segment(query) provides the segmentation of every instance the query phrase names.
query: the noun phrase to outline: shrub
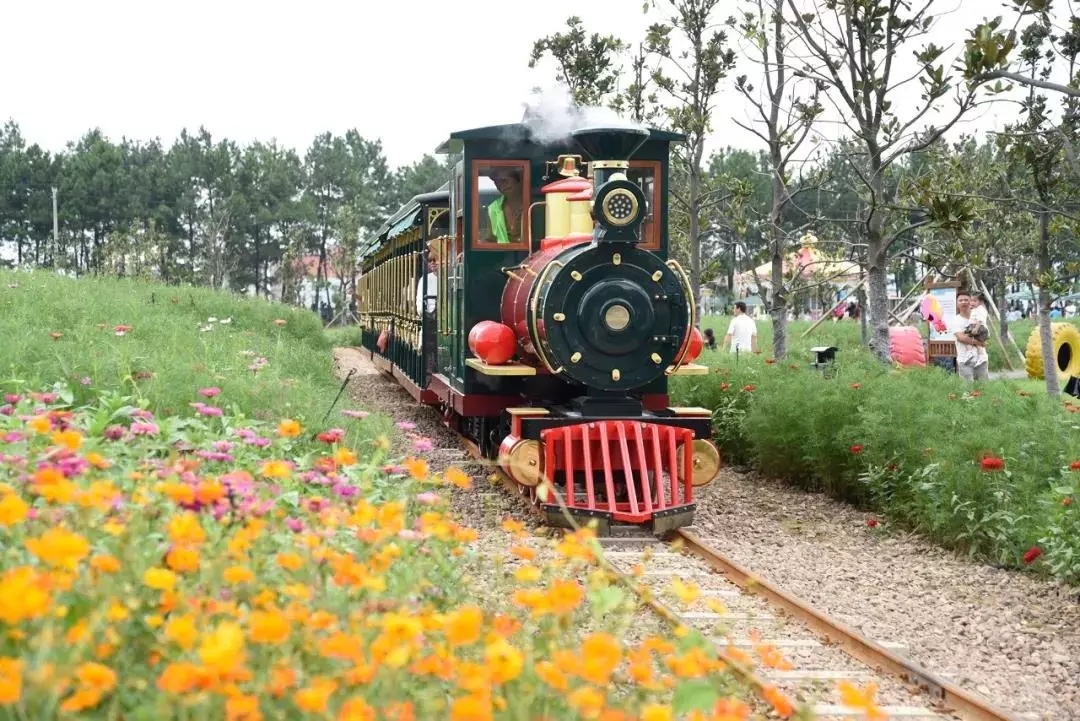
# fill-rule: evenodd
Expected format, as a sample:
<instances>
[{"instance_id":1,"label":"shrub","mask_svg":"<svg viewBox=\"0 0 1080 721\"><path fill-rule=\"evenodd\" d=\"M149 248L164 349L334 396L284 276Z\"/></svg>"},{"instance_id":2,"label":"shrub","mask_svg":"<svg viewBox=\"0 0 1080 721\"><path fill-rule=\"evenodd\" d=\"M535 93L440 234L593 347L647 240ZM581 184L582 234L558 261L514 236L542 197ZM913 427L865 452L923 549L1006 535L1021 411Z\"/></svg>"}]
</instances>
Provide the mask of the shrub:
<instances>
[{"instance_id":1,"label":"shrub","mask_svg":"<svg viewBox=\"0 0 1080 721\"><path fill-rule=\"evenodd\" d=\"M917 530L945 545L1004 565L1023 566L1035 562L1057 578L1080 583L1080 512L1072 502L1080 490L1080 435L1073 415L1080 407L1033 392L1028 384L996 381L974 388L935 368L898 369L882 366L863 353L851 352L836 364L836 377L825 377L803 364L770 364L760 356L735 368L728 357L707 353L706 360L718 366L707 381L672 383L673 402L715 408L714 426L724 459L750 458L760 472L886 514L898 524ZM754 379L754 392L745 393L722 378ZM726 421L735 416L737 408L737 431Z\"/></svg>"}]
</instances>

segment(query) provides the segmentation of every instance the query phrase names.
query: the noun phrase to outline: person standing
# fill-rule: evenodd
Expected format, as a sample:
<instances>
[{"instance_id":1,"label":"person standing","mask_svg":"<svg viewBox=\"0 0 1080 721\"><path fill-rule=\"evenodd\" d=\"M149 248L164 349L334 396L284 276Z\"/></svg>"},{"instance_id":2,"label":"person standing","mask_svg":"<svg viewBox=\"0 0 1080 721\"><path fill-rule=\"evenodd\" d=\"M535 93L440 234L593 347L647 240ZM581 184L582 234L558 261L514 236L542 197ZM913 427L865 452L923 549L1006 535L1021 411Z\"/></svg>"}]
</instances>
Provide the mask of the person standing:
<instances>
[{"instance_id":1,"label":"person standing","mask_svg":"<svg viewBox=\"0 0 1080 721\"><path fill-rule=\"evenodd\" d=\"M965 381L988 380L988 357L986 349L986 342L973 337L967 332L973 321L971 314L971 293L960 289L956 295L956 313L952 318L948 329L955 337L958 375Z\"/></svg>"},{"instance_id":2,"label":"person standing","mask_svg":"<svg viewBox=\"0 0 1080 721\"><path fill-rule=\"evenodd\" d=\"M735 304L735 314L730 324L723 342L724 349L730 348L730 352L746 351L757 352L757 334L755 321L746 314L746 303L738 300Z\"/></svg>"},{"instance_id":3,"label":"person standing","mask_svg":"<svg viewBox=\"0 0 1080 721\"><path fill-rule=\"evenodd\" d=\"M426 260L426 275L417 279L415 307L422 324L422 347L421 351L424 356L426 373L430 375L435 373L437 345L437 323L436 312L438 285L438 258L430 250Z\"/></svg>"}]
</instances>

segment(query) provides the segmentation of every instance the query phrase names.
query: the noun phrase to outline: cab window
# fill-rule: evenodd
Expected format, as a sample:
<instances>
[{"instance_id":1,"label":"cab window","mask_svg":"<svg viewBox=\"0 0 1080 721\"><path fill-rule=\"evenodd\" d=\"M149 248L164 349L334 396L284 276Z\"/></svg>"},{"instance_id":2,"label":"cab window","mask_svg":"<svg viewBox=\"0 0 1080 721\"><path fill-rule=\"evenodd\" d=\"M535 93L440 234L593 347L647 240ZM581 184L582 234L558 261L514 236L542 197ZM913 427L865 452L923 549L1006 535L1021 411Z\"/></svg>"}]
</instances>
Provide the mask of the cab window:
<instances>
[{"instance_id":1,"label":"cab window","mask_svg":"<svg viewBox=\"0 0 1080 721\"><path fill-rule=\"evenodd\" d=\"M476 249L517 250L529 248L529 224L527 220L529 201L529 169L527 161L507 160L479 160L474 162L472 189L473 207L473 242Z\"/></svg>"},{"instance_id":2,"label":"cab window","mask_svg":"<svg viewBox=\"0 0 1080 721\"><path fill-rule=\"evenodd\" d=\"M626 174L628 179L641 187L647 200L647 214L646 219L642 226L642 235L641 248L646 249L660 249L659 211L660 205L660 169L661 163L657 161L632 161Z\"/></svg>"}]
</instances>

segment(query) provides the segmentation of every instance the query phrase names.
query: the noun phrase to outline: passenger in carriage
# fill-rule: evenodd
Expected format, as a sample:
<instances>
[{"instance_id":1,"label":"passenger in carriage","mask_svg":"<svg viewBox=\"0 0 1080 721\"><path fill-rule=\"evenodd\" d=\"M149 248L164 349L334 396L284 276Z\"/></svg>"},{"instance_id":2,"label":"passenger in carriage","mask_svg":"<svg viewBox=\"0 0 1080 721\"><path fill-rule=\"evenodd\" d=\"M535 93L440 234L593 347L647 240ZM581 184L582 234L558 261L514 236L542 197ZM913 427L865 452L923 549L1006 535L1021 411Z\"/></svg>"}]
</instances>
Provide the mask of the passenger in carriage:
<instances>
[{"instance_id":1,"label":"passenger in carriage","mask_svg":"<svg viewBox=\"0 0 1080 721\"><path fill-rule=\"evenodd\" d=\"M522 172L519 168L505 167L495 167L481 174L489 176L501 195L487 206L488 225L481 228L482 242L489 243L506 244L520 241L522 233L525 194L522 185Z\"/></svg>"},{"instance_id":2,"label":"passenger in carriage","mask_svg":"<svg viewBox=\"0 0 1080 721\"><path fill-rule=\"evenodd\" d=\"M438 257L433 248L428 248L426 262L426 293L425 289L425 276L417 279L415 306L418 315L422 320L422 350L425 360L426 372L429 376L435 372L436 354L437 321L436 316L438 280Z\"/></svg>"}]
</instances>

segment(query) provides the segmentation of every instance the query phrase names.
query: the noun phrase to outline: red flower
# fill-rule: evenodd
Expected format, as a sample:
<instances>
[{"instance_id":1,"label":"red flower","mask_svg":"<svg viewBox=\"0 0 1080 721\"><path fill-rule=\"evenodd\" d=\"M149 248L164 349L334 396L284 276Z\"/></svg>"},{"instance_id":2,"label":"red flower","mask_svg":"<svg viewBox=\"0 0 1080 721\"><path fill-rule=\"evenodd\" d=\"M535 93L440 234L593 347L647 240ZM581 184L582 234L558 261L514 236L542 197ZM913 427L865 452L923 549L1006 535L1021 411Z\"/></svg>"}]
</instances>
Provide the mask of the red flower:
<instances>
[{"instance_id":1,"label":"red flower","mask_svg":"<svg viewBox=\"0 0 1080 721\"><path fill-rule=\"evenodd\" d=\"M853 455L857 455L862 453L864 449L863 445L857 444L850 446L849 450Z\"/></svg>"},{"instance_id":2,"label":"red flower","mask_svg":"<svg viewBox=\"0 0 1080 721\"><path fill-rule=\"evenodd\" d=\"M1036 546L1029 549L1023 556L1023 560L1025 564L1029 564L1033 562L1042 555L1042 550Z\"/></svg>"},{"instance_id":3,"label":"red flower","mask_svg":"<svg viewBox=\"0 0 1080 721\"><path fill-rule=\"evenodd\" d=\"M776 359L772 358L770 358L765 360L766 365L772 365L776 363Z\"/></svg>"},{"instance_id":4,"label":"red flower","mask_svg":"<svg viewBox=\"0 0 1080 721\"><path fill-rule=\"evenodd\" d=\"M1067 507L1073 504L1074 500L1070 495L1062 499L1061 504L1063 507Z\"/></svg>"},{"instance_id":5,"label":"red flower","mask_svg":"<svg viewBox=\"0 0 1080 721\"><path fill-rule=\"evenodd\" d=\"M329 444L332 444L341 441L344 437L344 431L341 429L333 428L326 431L319 433L317 437L319 441Z\"/></svg>"},{"instance_id":6,"label":"red flower","mask_svg":"<svg viewBox=\"0 0 1080 721\"><path fill-rule=\"evenodd\" d=\"M725 391L729 389L730 387L730 383L726 382L722 382L720 386L720 391Z\"/></svg>"},{"instance_id":7,"label":"red flower","mask_svg":"<svg viewBox=\"0 0 1080 721\"><path fill-rule=\"evenodd\" d=\"M889 463L888 465L887 463L887 470L892 471L896 471L898 467L897 464L893 463Z\"/></svg>"},{"instance_id":8,"label":"red flower","mask_svg":"<svg viewBox=\"0 0 1080 721\"><path fill-rule=\"evenodd\" d=\"M755 386L753 384L749 384L745 386L744 386L742 390L748 392L752 392L755 390Z\"/></svg>"},{"instance_id":9,"label":"red flower","mask_svg":"<svg viewBox=\"0 0 1080 721\"><path fill-rule=\"evenodd\" d=\"M861 385L860 383L852 383L850 387L853 389L857 390L858 389L862 386Z\"/></svg>"},{"instance_id":10,"label":"red flower","mask_svg":"<svg viewBox=\"0 0 1080 721\"><path fill-rule=\"evenodd\" d=\"M868 519L866 523L869 528L874 528L878 526L879 525L879 521L875 519Z\"/></svg>"},{"instance_id":11,"label":"red flower","mask_svg":"<svg viewBox=\"0 0 1080 721\"><path fill-rule=\"evenodd\" d=\"M1070 470L1073 471L1080 471L1080 460L1076 460L1078 461L1073 461L1070 465Z\"/></svg>"},{"instance_id":12,"label":"red flower","mask_svg":"<svg viewBox=\"0 0 1080 721\"><path fill-rule=\"evenodd\" d=\"M981 459L980 466L983 471L994 471L1003 470L1005 465L1003 459L993 456L987 456Z\"/></svg>"}]
</instances>

